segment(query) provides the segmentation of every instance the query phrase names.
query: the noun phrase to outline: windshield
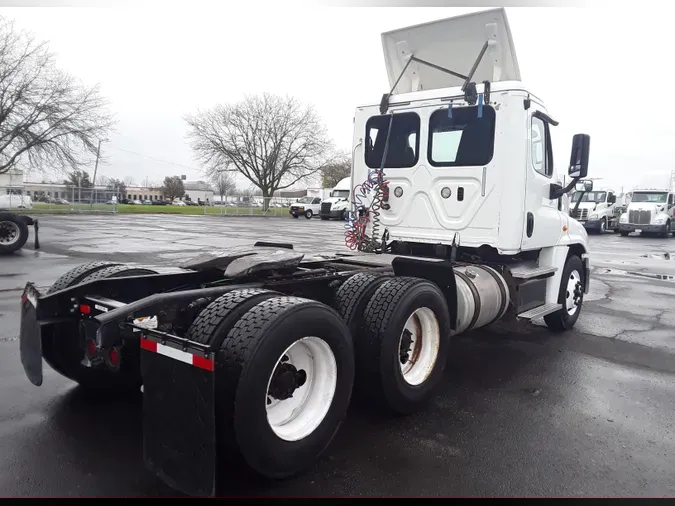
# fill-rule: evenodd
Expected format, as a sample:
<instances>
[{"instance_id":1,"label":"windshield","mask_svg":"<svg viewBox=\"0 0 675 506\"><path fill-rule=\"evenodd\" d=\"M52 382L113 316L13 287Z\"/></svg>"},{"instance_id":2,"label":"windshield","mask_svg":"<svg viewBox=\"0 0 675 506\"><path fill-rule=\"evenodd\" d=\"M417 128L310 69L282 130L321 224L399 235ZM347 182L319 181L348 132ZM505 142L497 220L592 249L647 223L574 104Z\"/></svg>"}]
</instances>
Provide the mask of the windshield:
<instances>
[{"instance_id":1,"label":"windshield","mask_svg":"<svg viewBox=\"0 0 675 506\"><path fill-rule=\"evenodd\" d=\"M350 193L349 190L333 190L330 195L331 197L344 198L348 198Z\"/></svg>"},{"instance_id":2,"label":"windshield","mask_svg":"<svg viewBox=\"0 0 675 506\"><path fill-rule=\"evenodd\" d=\"M631 202L638 202L661 203L666 203L667 199L667 193L663 192L634 192L632 196Z\"/></svg>"},{"instance_id":3,"label":"windshield","mask_svg":"<svg viewBox=\"0 0 675 506\"><path fill-rule=\"evenodd\" d=\"M308 204L312 202L313 198L314 197L303 197L299 199L298 199L296 203L301 204Z\"/></svg>"},{"instance_id":4,"label":"windshield","mask_svg":"<svg viewBox=\"0 0 675 506\"><path fill-rule=\"evenodd\" d=\"M601 203L605 201L606 197L606 191L598 191L594 192L592 191L584 193L582 199L581 197L581 202L588 202ZM579 199L583 192L575 192L572 197L572 202L576 203Z\"/></svg>"}]
</instances>

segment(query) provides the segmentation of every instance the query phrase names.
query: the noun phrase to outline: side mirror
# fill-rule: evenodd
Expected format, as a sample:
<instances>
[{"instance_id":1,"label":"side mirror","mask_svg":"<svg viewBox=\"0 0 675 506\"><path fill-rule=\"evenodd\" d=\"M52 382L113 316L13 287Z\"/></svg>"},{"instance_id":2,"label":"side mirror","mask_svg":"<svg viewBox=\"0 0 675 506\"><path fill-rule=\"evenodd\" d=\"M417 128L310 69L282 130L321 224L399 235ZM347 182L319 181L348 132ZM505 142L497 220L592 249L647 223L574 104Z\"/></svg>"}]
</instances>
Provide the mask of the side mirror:
<instances>
[{"instance_id":1,"label":"side mirror","mask_svg":"<svg viewBox=\"0 0 675 506\"><path fill-rule=\"evenodd\" d=\"M590 136L586 134L576 134L573 138L572 145L570 163L568 171L568 175L572 178L583 178L587 176L588 171L588 167L590 144Z\"/></svg>"}]
</instances>

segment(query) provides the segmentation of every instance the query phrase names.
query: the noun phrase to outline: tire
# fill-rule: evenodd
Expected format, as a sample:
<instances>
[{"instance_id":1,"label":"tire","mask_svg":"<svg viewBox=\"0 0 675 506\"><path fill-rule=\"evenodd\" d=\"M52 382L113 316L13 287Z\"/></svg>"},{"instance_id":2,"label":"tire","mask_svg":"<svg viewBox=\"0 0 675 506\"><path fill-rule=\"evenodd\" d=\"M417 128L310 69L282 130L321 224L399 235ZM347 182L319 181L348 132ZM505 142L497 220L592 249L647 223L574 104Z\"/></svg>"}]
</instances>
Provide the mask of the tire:
<instances>
[{"instance_id":1,"label":"tire","mask_svg":"<svg viewBox=\"0 0 675 506\"><path fill-rule=\"evenodd\" d=\"M355 349L359 382L358 389L383 408L398 414L410 414L420 409L431 397L442 378L447 358L451 328L448 308L444 295L434 283L422 279L406 277L395 277L382 284L373 295L364 312L364 329L355 339ZM419 362L405 377L402 370L400 345L403 334L414 314L418 314L418 323L431 327L432 331L425 333L431 339L421 339L423 356L430 357L426 362Z\"/></svg>"},{"instance_id":2,"label":"tire","mask_svg":"<svg viewBox=\"0 0 675 506\"><path fill-rule=\"evenodd\" d=\"M338 289L336 293L333 306L346 324L349 329L352 336L356 337L363 326L363 315L366 307L372 296L375 292L384 282L392 278L384 274L374 273L358 273L345 281Z\"/></svg>"},{"instance_id":3,"label":"tire","mask_svg":"<svg viewBox=\"0 0 675 506\"><path fill-rule=\"evenodd\" d=\"M348 211L344 210L341 212L340 219L342 221L346 221L347 216L347 212Z\"/></svg>"},{"instance_id":4,"label":"tire","mask_svg":"<svg viewBox=\"0 0 675 506\"><path fill-rule=\"evenodd\" d=\"M292 216L294 219L298 219L299 217L299 215L293 215Z\"/></svg>"},{"instance_id":5,"label":"tire","mask_svg":"<svg viewBox=\"0 0 675 506\"><path fill-rule=\"evenodd\" d=\"M572 255L568 257L564 267L561 279L561 285L559 289L558 303L563 304L563 308L556 312L545 316L544 320L549 329L555 332L561 332L572 329L576 322L579 316L583 302L584 271L581 259L577 255ZM575 288L578 292L578 304L575 311L572 315L568 312L570 301L567 296L568 290L570 283L574 283ZM569 289L570 297L573 297L573 292Z\"/></svg>"},{"instance_id":6,"label":"tire","mask_svg":"<svg viewBox=\"0 0 675 506\"><path fill-rule=\"evenodd\" d=\"M185 337L190 340L204 344L211 344L218 340L222 341L238 320L255 305L270 298L280 296L280 293L269 290L256 288L231 291L219 297L203 309L187 330Z\"/></svg>"},{"instance_id":7,"label":"tire","mask_svg":"<svg viewBox=\"0 0 675 506\"><path fill-rule=\"evenodd\" d=\"M68 271L55 281L53 285L48 289L47 294L50 294L74 286L90 274L103 268L115 265L120 265L119 263L104 261L100 261L83 264Z\"/></svg>"},{"instance_id":8,"label":"tire","mask_svg":"<svg viewBox=\"0 0 675 506\"><path fill-rule=\"evenodd\" d=\"M28 229L28 225L18 216L12 213L0 212L0 254L10 254L16 252L24 246L28 239L29 234Z\"/></svg>"},{"instance_id":9,"label":"tire","mask_svg":"<svg viewBox=\"0 0 675 506\"><path fill-rule=\"evenodd\" d=\"M667 221L664 227L663 232L660 234L662 238L669 238L671 231L670 233L671 228L670 221Z\"/></svg>"},{"instance_id":10,"label":"tire","mask_svg":"<svg viewBox=\"0 0 675 506\"><path fill-rule=\"evenodd\" d=\"M313 217L313 213L311 209L305 212L304 215L306 218L307 219L311 219Z\"/></svg>"},{"instance_id":11,"label":"tire","mask_svg":"<svg viewBox=\"0 0 675 506\"><path fill-rule=\"evenodd\" d=\"M601 235L607 230L607 222L606 218L603 217L602 221L601 219L600 227L598 231L598 234Z\"/></svg>"},{"instance_id":12,"label":"tire","mask_svg":"<svg viewBox=\"0 0 675 506\"><path fill-rule=\"evenodd\" d=\"M84 350L80 347L79 329L76 325L69 327L54 327L53 341L47 343L49 351L43 355L48 364L62 375L79 384L85 391L98 395L113 395L137 392L142 384L142 380L140 372L140 349L137 343L129 344L122 346L120 368L117 372L101 368L92 368L86 367L80 363L84 356ZM85 283L99 279L112 278L145 274L152 274L156 272L148 269L118 264L95 269L84 276L76 284ZM66 334L77 334L78 339L67 338ZM47 354L51 355L51 360L47 360Z\"/></svg>"},{"instance_id":13,"label":"tire","mask_svg":"<svg viewBox=\"0 0 675 506\"><path fill-rule=\"evenodd\" d=\"M328 221L329 219L329 217L325 216L320 216L320 219L324 221Z\"/></svg>"},{"instance_id":14,"label":"tire","mask_svg":"<svg viewBox=\"0 0 675 506\"><path fill-rule=\"evenodd\" d=\"M620 235L623 237L627 237L629 234L629 232L625 231L620 231Z\"/></svg>"},{"instance_id":15,"label":"tire","mask_svg":"<svg viewBox=\"0 0 675 506\"><path fill-rule=\"evenodd\" d=\"M334 310L321 303L301 298L283 296L262 301L244 314L229 332L222 345L217 363L217 373L221 379L217 382L218 394L217 415L227 462L236 466L240 460L258 474L267 478L280 479L298 475L313 465L333 439L346 415L351 396L354 374L354 354L352 342L346 325ZM302 390L295 390L294 397L274 401L269 389L271 376L284 356L291 359L285 363L298 364L296 357L331 357L335 360L326 359L316 376L307 377ZM324 414L302 426L306 431L291 432L294 425L288 424L286 433L276 432L268 418L268 412L274 414L279 407L289 407L285 403L303 399L302 395L310 390L307 386L319 387L333 384L330 379L334 379L334 393L331 400L326 403L327 389L323 396L304 402L301 406L316 404L313 412L295 408L290 414L304 413L306 422L312 418L311 413ZM316 336L303 342L313 345L312 354L296 355L293 346L304 346L296 343L307 336Z\"/></svg>"}]
</instances>

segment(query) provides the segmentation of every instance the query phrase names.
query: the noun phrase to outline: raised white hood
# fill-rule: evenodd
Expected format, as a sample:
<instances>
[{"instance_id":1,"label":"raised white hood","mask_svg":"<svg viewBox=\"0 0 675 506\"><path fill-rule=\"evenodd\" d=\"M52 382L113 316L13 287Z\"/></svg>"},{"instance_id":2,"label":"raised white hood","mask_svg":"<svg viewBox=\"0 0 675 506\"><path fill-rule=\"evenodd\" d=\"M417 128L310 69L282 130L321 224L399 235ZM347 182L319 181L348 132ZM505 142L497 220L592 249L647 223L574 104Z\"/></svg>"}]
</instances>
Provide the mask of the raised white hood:
<instances>
[{"instance_id":1,"label":"raised white hood","mask_svg":"<svg viewBox=\"0 0 675 506\"><path fill-rule=\"evenodd\" d=\"M490 41L490 45L472 78L473 83L479 84L486 80L493 82L516 80L520 82L521 77L511 33L504 8L497 8L399 29L382 34L385 63L390 85L393 86L404 68L411 54L417 58L466 76L470 71L486 41ZM414 61L410 65L394 90L394 94L459 86L463 84L462 79Z\"/></svg>"}]
</instances>

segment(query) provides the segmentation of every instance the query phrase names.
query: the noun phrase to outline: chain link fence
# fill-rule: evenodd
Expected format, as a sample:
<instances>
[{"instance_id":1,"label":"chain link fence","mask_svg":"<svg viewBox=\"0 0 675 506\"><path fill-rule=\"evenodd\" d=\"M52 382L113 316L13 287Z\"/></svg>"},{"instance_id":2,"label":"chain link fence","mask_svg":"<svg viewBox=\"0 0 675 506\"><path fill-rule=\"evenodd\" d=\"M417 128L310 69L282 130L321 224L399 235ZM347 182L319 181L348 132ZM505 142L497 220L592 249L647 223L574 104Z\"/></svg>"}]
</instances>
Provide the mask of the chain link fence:
<instances>
[{"instance_id":1,"label":"chain link fence","mask_svg":"<svg viewBox=\"0 0 675 506\"><path fill-rule=\"evenodd\" d=\"M150 195L129 199L124 195L116 194L114 190L74 187L60 185L52 187L42 185L39 191L17 186L7 187L0 187L0 209L29 214L67 214L90 213L131 214L168 214L236 216L291 217L291 206L297 206L293 213L298 217L318 218L320 209L320 199L314 197L282 198L243 197L239 195L217 195L210 198L193 200L181 199L163 199L157 195Z\"/></svg>"}]
</instances>

